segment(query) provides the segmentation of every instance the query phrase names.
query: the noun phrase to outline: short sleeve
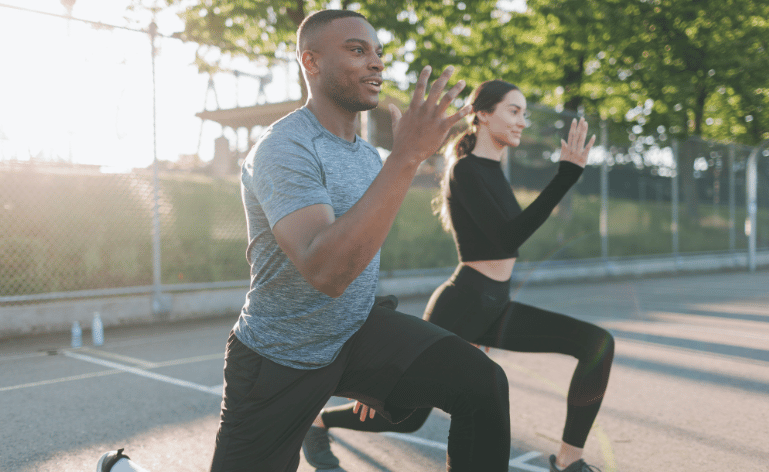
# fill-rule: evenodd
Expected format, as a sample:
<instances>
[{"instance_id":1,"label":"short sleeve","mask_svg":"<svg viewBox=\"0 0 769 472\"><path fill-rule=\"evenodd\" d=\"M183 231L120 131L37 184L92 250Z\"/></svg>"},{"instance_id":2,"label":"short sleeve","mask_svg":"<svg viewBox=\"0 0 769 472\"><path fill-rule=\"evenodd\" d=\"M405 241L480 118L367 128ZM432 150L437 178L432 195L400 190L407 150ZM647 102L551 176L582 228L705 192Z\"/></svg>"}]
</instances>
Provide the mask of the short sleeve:
<instances>
[{"instance_id":1,"label":"short sleeve","mask_svg":"<svg viewBox=\"0 0 769 472\"><path fill-rule=\"evenodd\" d=\"M257 199L272 229L279 220L291 213L305 207L317 204L332 204L325 183L322 165L307 144L284 135L279 138L275 136L267 136L256 145L244 164L244 175L243 184Z\"/></svg>"}]
</instances>

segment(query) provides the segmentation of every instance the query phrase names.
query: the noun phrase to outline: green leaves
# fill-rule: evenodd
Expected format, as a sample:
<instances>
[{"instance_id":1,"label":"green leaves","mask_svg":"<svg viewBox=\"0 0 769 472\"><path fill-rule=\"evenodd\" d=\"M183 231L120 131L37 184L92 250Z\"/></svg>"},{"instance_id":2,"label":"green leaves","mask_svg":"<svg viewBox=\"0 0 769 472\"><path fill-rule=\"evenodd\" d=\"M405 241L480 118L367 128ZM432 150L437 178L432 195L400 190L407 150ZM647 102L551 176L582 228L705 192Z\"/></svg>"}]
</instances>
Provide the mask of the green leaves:
<instances>
[{"instance_id":1,"label":"green leaves","mask_svg":"<svg viewBox=\"0 0 769 472\"><path fill-rule=\"evenodd\" d=\"M357 2L341 1L342 7L360 10L380 33L389 67L403 63L408 81L413 85L418 71L428 63L437 71L454 64L455 76L467 80L466 96L482 81L498 77L519 85L531 102L596 115L642 128L644 134L654 134L662 128L666 134L684 137L695 133L707 138L728 138L750 144L769 138L769 3L759 0L700 0L696 2L673 0L527 0L527 12L513 11L509 0L396 0ZM226 54L282 60L293 59L296 29L306 14L340 3L311 0L165 0L170 5L188 5L183 15L186 26L182 38L200 43L202 52L213 46Z\"/></svg>"}]
</instances>

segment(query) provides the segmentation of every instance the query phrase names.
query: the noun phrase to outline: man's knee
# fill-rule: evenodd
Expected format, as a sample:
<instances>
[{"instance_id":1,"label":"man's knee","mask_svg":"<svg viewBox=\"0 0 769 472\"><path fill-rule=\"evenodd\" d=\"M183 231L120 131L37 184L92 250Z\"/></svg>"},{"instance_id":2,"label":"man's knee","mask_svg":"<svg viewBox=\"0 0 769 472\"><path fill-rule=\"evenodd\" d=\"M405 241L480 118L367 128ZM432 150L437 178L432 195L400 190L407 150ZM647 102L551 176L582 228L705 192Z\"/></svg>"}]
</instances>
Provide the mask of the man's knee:
<instances>
[{"instance_id":1,"label":"man's knee","mask_svg":"<svg viewBox=\"0 0 769 472\"><path fill-rule=\"evenodd\" d=\"M473 351L471 356L473 361L468 367L469 375L467 381L469 389L473 392L473 396L482 407L484 404L497 405L501 403L508 404L508 393L509 388L507 376L503 368L485 354L479 349L472 347Z\"/></svg>"},{"instance_id":2,"label":"man's knee","mask_svg":"<svg viewBox=\"0 0 769 472\"><path fill-rule=\"evenodd\" d=\"M488 401L494 402L496 404L503 403L507 404L509 401L509 386L507 377L504 369L495 362L490 359L491 364L489 371L487 392L488 396Z\"/></svg>"}]
</instances>

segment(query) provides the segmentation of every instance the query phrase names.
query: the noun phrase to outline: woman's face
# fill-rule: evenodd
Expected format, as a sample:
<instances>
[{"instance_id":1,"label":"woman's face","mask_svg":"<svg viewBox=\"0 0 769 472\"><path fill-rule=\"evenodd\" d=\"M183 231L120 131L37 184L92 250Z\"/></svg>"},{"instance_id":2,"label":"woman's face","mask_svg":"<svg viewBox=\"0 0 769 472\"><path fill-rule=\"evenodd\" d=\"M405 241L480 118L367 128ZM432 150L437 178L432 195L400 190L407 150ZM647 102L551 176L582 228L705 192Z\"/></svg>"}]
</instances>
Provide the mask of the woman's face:
<instances>
[{"instance_id":1,"label":"woman's face","mask_svg":"<svg viewBox=\"0 0 769 472\"><path fill-rule=\"evenodd\" d=\"M481 111L477 113L481 126L485 126L488 131L491 138L498 147L510 146L515 147L519 145L522 132L526 125L526 120L525 115L527 104L524 95L518 90L510 90L497 105L494 111L491 113Z\"/></svg>"}]
</instances>

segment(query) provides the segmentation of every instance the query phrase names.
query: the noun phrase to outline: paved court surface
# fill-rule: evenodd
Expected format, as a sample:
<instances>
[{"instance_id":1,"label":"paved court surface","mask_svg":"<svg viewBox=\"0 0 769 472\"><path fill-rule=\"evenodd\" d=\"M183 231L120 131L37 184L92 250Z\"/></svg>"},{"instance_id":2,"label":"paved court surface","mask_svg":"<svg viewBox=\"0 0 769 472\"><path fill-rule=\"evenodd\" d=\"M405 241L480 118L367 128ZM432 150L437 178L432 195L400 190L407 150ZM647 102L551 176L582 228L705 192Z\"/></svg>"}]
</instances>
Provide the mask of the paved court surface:
<instances>
[{"instance_id":1,"label":"paved court surface","mask_svg":"<svg viewBox=\"0 0 769 472\"><path fill-rule=\"evenodd\" d=\"M737 273L518 288L513 294L518 300L594 322L610 330L617 340L616 355L605 402L586 446L585 458L605 471L769 471L769 272ZM87 334L84 348L71 351L67 334L0 340L0 471L93 471L100 454L123 446L132 458L151 471L205 471L211 458L220 405L223 347L234 316L210 320L107 330L104 347L89 347ZM545 471L546 457L558 447L565 411L565 393L576 361L563 355L510 353L494 350L489 355L505 368L510 382L512 444L510 471ZM449 421L446 415L436 410L422 429L413 435L382 435L335 430L333 448L347 472L416 472L444 470L445 446ZM420 316L427 297L401 300L401 311ZM314 471L303 459L299 471Z\"/></svg>"}]
</instances>

